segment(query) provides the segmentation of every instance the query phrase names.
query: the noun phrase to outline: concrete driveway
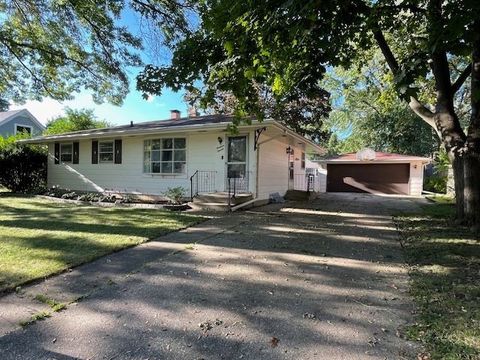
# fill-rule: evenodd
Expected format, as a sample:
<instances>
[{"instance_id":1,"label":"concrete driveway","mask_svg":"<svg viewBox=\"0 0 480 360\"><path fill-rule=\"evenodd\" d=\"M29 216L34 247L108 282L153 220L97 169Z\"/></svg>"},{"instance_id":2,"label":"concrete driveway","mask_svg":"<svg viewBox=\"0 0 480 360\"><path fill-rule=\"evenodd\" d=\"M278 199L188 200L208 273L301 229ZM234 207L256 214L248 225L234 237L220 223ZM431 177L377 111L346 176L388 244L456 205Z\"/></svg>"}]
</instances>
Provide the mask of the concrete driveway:
<instances>
[{"instance_id":1,"label":"concrete driveway","mask_svg":"<svg viewBox=\"0 0 480 360\"><path fill-rule=\"evenodd\" d=\"M0 319L8 319L10 310L21 311L17 305L39 292L59 301L73 302L66 310L21 329L5 326L0 342L1 359L319 359L391 359L414 358L418 348L399 337L402 327L411 320L413 307L407 295L407 276L395 227L391 219L392 213L417 211L419 200L356 194L325 194L313 202L270 205L250 211L236 213L216 218L180 232L167 235L155 241L109 256L28 288L21 299L15 293L0 300Z\"/></svg>"}]
</instances>

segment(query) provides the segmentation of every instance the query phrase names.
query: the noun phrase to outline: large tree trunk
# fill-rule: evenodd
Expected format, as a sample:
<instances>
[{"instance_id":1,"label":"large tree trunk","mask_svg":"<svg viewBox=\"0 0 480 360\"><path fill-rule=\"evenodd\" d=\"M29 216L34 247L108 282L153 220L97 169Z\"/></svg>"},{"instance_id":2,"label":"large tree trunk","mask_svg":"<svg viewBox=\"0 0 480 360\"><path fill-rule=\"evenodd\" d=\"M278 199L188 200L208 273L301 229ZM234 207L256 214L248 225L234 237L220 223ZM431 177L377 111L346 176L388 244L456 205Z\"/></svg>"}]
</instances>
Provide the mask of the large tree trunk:
<instances>
[{"instance_id":1,"label":"large tree trunk","mask_svg":"<svg viewBox=\"0 0 480 360\"><path fill-rule=\"evenodd\" d=\"M480 229L480 35L473 44L472 59L471 86L471 100L472 110L470 122L467 134L467 139L465 153L464 165L465 187L464 191L465 213L466 219L472 226L477 233ZM480 33L480 21L478 21L475 26L476 34Z\"/></svg>"},{"instance_id":2,"label":"large tree trunk","mask_svg":"<svg viewBox=\"0 0 480 360\"><path fill-rule=\"evenodd\" d=\"M437 101L434 118L437 129L441 135L442 141L447 152L452 165L455 187L456 215L457 222L461 223L465 222L464 189L465 182L464 171L464 158L462 153L465 143L465 138L453 105L453 96L447 92L437 90Z\"/></svg>"},{"instance_id":3,"label":"large tree trunk","mask_svg":"<svg viewBox=\"0 0 480 360\"><path fill-rule=\"evenodd\" d=\"M457 222L461 223L465 223L464 199L465 187L464 164L464 158L458 153L449 152L448 154L451 162L454 178L455 196L456 214L456 218Z\"/></svg>"},{"instance_id":4,"label":"large tree trunk","mask_svg":"<svg viewBox=\"0 0 480 360\"><path fill-rule=\"evenodd\" d=\"M464 157L464 178L465 182L464 191L464 209L466 222L471 225L475 232L480 232L480 152L478 148L471 150L469 142L469 147Z\"/></svg>"}]
</instances>

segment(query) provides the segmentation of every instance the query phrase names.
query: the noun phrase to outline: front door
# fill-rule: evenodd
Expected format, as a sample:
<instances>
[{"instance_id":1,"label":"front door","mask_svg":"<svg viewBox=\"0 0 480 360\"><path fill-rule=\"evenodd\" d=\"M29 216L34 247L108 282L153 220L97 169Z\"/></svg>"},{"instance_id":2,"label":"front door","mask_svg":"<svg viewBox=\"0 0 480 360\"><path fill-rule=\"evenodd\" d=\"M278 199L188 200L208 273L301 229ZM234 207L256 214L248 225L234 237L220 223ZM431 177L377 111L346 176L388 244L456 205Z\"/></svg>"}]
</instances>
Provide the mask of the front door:
<instances>
[{"instance_id":1,"label":"front door","mask_svg":"<svg viewBox=\"0 0 480 360\"><path fill-rule=\"evenodd\" d=\"M235 136L228 138L227 155L227 186L229 181L232 187L234 185L237 191L248 191L247 150L247 136Z\"/></svg>"}]
</instances>

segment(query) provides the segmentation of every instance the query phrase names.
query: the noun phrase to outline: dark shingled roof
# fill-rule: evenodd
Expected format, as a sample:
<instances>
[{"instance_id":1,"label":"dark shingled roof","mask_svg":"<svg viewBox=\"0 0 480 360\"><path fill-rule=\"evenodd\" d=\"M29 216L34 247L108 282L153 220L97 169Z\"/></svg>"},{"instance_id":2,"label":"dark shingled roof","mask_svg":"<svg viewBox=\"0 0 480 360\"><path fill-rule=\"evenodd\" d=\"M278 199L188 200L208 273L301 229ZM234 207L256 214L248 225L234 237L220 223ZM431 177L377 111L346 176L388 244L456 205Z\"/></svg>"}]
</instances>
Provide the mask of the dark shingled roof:
<instances>
[{"instance_id":1,"label":"dark shingled roof","mask_svg":"<svg viewBox=\"0 0 480 360\"><path fill-rule=\"evenodd\" d=\"M142 122L130 124L97 129L85 130L78 131L59 134L60 136L71 135L83 135L100 133L105 134L111 132L126 131L136 131L153 129L172 128L184 126L195 125L217 124L224 123L229 123L233 121L233 116L229 115L204 115L206 116L189 117L177 119L159 120L147 122Z\"/></svg>"}]
</instances>

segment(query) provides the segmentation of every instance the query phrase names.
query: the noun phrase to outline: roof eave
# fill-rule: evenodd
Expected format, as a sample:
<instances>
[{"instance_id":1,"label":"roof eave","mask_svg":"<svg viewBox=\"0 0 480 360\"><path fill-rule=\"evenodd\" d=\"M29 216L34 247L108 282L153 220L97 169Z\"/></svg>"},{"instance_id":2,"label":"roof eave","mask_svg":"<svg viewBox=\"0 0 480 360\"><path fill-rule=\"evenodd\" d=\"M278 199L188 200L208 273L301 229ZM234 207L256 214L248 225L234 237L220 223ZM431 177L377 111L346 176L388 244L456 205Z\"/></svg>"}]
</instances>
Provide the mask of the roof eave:
<instances>
[{"instance_id":1,"label":"roof eave","mask_svg":"<svg viewBox=\"0 0 480 360\"><path fill-rule=\"evenodd\" d=\"M416 159L401 159L379 160L371 160L367 161L353 160L316 160L314 161L323 164L366 164L389 163L407 163L419 161L426 164L431 162L431 160L427 158L420 158Z\"/></svg>"},{"instance_id":2,"label":"roof eave","mask_svg":"<svg viewBox=\"0 0 480 360\"><path fill-rule=\"evenodd\" d=\"M58 135L37 137L28 139L18 140L19 143L28 144L46 144L58 141L65 141L89 139L104 138L134 136L148 135L152 134L163 133L167 134L170 133L195 131L204 130L225 130L226 128L231 122L220 122L222 123L208 124L191 124L183 126L165 127L133 130L127 129L123 129L116 131L110 131L100 132L81 134L82 133L62 134ZM240 127L244 129L254 127L261 123L256 120L249 125L241 125ZM262 122L268 125L274 122L271 120L266 120Z\"/></svg>"},{"instance_id":3,"label":"roof eave","mask_svg":"<svg viewBox=\"0 0 480 360\"><path fill-rule=\"evenodd\" d=\"M316 152L320 154L325 153L326 149L317 144L292 130L287 127L276 120L272 119L267 119L263 121L271 121L272 123L283 131L294 137L298 140L304 142L305 144L310 146Z\"/></svg>"}]
</instances>

